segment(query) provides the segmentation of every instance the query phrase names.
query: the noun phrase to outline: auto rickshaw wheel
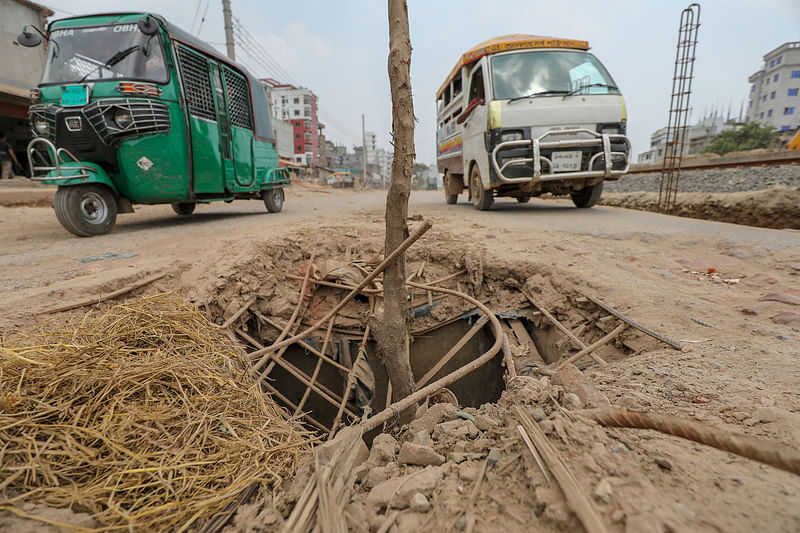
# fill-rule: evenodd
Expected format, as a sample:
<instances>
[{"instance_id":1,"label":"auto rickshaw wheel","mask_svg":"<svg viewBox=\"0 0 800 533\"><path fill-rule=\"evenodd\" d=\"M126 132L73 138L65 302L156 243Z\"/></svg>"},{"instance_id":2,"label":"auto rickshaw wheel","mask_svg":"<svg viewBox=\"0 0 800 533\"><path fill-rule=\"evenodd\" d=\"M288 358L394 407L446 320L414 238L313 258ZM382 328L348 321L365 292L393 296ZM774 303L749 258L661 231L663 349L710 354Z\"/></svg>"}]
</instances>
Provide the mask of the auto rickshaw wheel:
<instances>
[{"instance_id":1,"label":"auto rickshaw wheel","mask_svg":"<svg viewBox=\"0 0 800 533\"><path fill-rule=\"evenodd\" d=\"M599 201L603 191L603 183L602 181L590 186L588 186L577 192L574 192L570 195L576 207L581 208L590 208L596 204Z\"/></svg>"},{"instance_id":2,"label":"auto rickshaw wheel","mask_svg":"<svg viewBox=\"0 0 800 533\"><path fill-rule=\"evenodd\" d=\"M186 216L191 215L194 211L196 207L196 202L181 202L177 203L172 203L171 206L175 213L182 216Z\"/></svg>"},{"instance_id":3,"label":"auto rickshaw wheel","mask_svg":"<svg viewBox=\"0 0 800 533\"><path fill-rule=\"evenodd\" d=\"M105 234L111 230L115 224L118 210L117 201L112 192L107 186L99 184L83 184L71 186L60 186L56 191L53 204L57 219L66 230L80 237L87 237Z\"/></svg>"},{"instance_id":4,"label":"auto rickshaw wheel","mask_svg":"<svg viewBox=\"0 0 800 533\"><path fill-rule=\"evenodd\" d=\"M523 196L520 196L516 197L517 202L522 204L527 203L530 201L531 197L527 195Z\"/></svg>"},{"instance_id":5,"label":"auto rickshaw wheel","mask_svg":"<svg viewBox=\"0 0 800 533\"><path fill-rule=\"evenodd\" d=\"M262 191L262 197L267 210L271 213L276 213L281 211L284 203L284 193L282 188L275 188L273 189L269 189Z\"/></svg>"},{"instance_id":6,"label":"auto rickshaw wheel","mask_svg":"<svg viewBox=\"0 0 800 533\"><path fill-rule=\"evenodd\" d=\"M474 207L479 210L490 210L493 204L493 192L490 190L484 190L477 164L472 167L470 180L471 188L471 196Z\"/></svg>"}]
</instances>

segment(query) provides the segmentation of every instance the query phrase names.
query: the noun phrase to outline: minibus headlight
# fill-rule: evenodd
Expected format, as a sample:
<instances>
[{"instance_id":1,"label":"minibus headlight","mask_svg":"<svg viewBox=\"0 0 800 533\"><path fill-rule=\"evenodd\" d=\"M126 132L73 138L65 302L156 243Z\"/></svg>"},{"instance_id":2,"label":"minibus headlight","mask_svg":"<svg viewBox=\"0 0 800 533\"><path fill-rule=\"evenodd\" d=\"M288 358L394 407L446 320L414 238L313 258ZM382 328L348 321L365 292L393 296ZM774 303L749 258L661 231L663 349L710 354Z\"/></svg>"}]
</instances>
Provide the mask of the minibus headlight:
<instances>
[{"instance_id":1,"label":"minibus headlight","mask_svg":"<svg viewBox=\"0 0 800 533\"><path fill-rule=\"evenodd\" d=\"M501 134L501 142L506 142L513 141L522 140L523 136L521 132L508 132Z\"/></svg>"},{"instance_id":2,"label":"minibus headlight","mask_svg":"<svg viewBox=\"0 0 800 533\"><path fill-rule=\"evenodd\" d=\"M118 109L114 112L113 117L114 121L119 128L123 130L130 126L133 121L132 117L130 113L127 109Z\"/></svg>"},{"instance_id":3,"label":"minibus headlight","mask_svg":"<svg viewBox=\"0 0 800 533\"><path fill-rule=\"evenodd\" d=\"M626 128L624 123L606 123L604 124L598 124L596 130L598 133L605 134L626 134Z\"/></svg>"},{"instance_id":4,"label":"minibus headlight","mask_svg":"<svg viewBox=\"0 0 800 533\"><path fill-rule=\"evenodd\" d=\"M46 118L39 116L33 117L33 125L35 129L38 133L43 134L47 133L48 129L48 124Z\"/></svg>"}]
</instances>

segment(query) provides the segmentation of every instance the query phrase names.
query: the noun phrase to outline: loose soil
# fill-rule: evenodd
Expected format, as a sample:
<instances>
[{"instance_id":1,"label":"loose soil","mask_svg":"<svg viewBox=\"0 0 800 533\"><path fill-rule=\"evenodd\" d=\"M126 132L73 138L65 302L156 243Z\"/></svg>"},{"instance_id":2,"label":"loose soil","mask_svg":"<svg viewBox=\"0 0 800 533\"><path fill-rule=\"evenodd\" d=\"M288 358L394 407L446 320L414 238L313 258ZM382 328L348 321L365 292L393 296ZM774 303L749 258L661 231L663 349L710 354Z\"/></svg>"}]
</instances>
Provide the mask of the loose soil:
<instances>
[{"instance_id":1,"label":"loose soil","mask_svg":"<svg viewBox=\"0 0 800 533\"><path fill-rule=\"evenodd\" d=\"M529 287L570 326L577 325L588 311L573 301L580 294L596 295L637 321L681 341L691 349L683 353L646 339L637 351L616 344L606 366L585 364L584 375L615 406L666 413L800 448L800 335L800 316L791 296L799 296L800 251L778 239L763 243L726 239L709 232L659 234L634 228L625 233L525 230L521 223L505 224L500 212L484 214L456 206L447 212L435 207L424 213L435 225L409 252L409 272L426 260L424 279L435 279L481 259L484 282L479 290L462 281L463 288L486 298L494 312L519 307L518 286ZM491 447L500 449L500 462L491 469L468 515L476 519L475 531L530 531L532 524L544 531L577 531L581 528L554 482L547 483L518 435L512 405L543 409L545 417L540 423L611 531L800 531L800 477L720 451L650 431L602 428L568 412L579 407L563 388L546 379L525 378L510 383L497 402L454 410L440 407L437 422L468 415L481 420L477 434L432 430L432 448L446 459L454 452L485 454ZM177 290L219 323L251 294L260 295L264 312L284 317L300 283L287 275L301 275L311 253L333 264L357 260L373 265L382 252L382 211L375 206L316 212L315 219L284 213L286 226L265 228L248 215L230 219L236 230L214 240L204 231L202 218L177 240L173 232L138 243L134 227L121 234L126 240L171 258L133 257L113 266L101 261L72 266L48 249L66 253L56 237L40 234L50 248L41 250L28 241L14 244L20 259L7 265L6 274L24 289L19 293L5 280L6 299L0 310L0 332L10 336L41 320L36 314L57 304L101 294L165 268L169 276L136 293ZM454 529L470 498L480 458L444 462L428 495L432 509L424 513L403 508L392 531L445 531ZM267 490L239 510L227 531L275 531L291 510L309 474L308 470L273 494ZM363 472L345 514L351 531L376 531L389 512L367 485L375 463ZM413 437L407 427L386 428L399 441L372 481L423 471L423 467L402 464L395 454L403 441ZM463 311L458 303L433 307L431 321ZM33 216L30 211L0 210L0 220L7 222ZM16 530L22 519L0 512L0 529ZM82 249L73 256L99 255L112 241ZM344 206L352 197L337 192ZM299 197L323 193L298 191ZM412 203L410 214L421 213Z\"/></svg>"},{"instance_id":2,"label":"loose soil","mask_svg":"<svg viewBox=\"0 0 800 533\"><path fill-rule=\"evenodd\" d=\"M797 208L800 203L800 187L776 187L768 190L724 193L679 192L676 205L670 213L678 216L778 229L800 229L800 213ZM601 200L603 205L658 212L659 194L651 192L633 192L631 193L605 193Z\"/></svg>"}]
</instances>

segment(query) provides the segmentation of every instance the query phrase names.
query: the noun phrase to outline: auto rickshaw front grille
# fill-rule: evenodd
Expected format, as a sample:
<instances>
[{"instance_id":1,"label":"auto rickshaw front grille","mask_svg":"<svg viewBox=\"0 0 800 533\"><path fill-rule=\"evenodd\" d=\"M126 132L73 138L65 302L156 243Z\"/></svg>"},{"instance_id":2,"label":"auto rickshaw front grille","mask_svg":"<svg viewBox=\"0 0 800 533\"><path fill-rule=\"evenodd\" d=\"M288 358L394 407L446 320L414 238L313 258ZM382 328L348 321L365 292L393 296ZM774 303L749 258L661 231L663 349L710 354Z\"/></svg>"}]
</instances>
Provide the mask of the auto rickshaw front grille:
<instances>
[{"instance_id":1,"label":"auto rickshaw front grille","mask_svg":"<svg viewBox=\"0 0 800 533\"><path fill-rule=\"evenodd\" d=\"M169 109L166 104L156 100L144 98L137 99L131 98L115 98L98 100L86 106L83 112L97 134L105 143L109 145L127 138L156 133L165 132L170 130ZM123 128L115 121L115 114L126 111L131 117L131 122Z\"/></svg>"},{"instance_id":2,"label":"auto rickshaw front grille","mask_svg":"<svg viewBox=\"0 0 800 533\"><path fill-rule=\"evenodd\" d=\"M209 76L209 67L207 59L179 45L178 50L183 81L184 95L191 115L200 118L216 121L216 113L214 103L214 95Z\"/></svg>"},{"instance_id":3,"label":"auto rickshaw front grille","mask_svg":"<svg viewBox=\"0 0 800 533\"><path fill-rule=\"evenodd\" d=\"M228 99L228 106L231 124L242 128L253 129L251 116L249 87L244 77L226 66L223 66L222 70Z\"/></svg>"}]
</instances>

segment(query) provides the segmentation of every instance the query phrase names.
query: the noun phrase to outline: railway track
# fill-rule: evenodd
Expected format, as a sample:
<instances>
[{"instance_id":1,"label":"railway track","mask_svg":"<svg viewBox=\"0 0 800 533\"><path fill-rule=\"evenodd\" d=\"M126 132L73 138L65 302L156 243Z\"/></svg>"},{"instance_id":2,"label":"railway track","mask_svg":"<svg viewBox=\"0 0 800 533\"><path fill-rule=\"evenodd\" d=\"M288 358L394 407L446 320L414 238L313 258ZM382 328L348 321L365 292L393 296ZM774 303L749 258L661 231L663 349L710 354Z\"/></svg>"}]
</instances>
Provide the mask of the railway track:
<instances>
[{"instance_id":1,"label":"railway track","mask_svg":"<svg viewBox=\"0 0 800 533\"><path fill-rule=\"evenodd\" d=\"M712 170L728 168L763 167L771 166L794 165L800 164L800 151L790 150L782 150L755 154L711 159L699 158L694 161L690 158L685 159L680 167L681 171L694 170ZM661 165L648 164L644 165L633 164L627 174L661 173Z\"/></svg>"}]
</instances>

